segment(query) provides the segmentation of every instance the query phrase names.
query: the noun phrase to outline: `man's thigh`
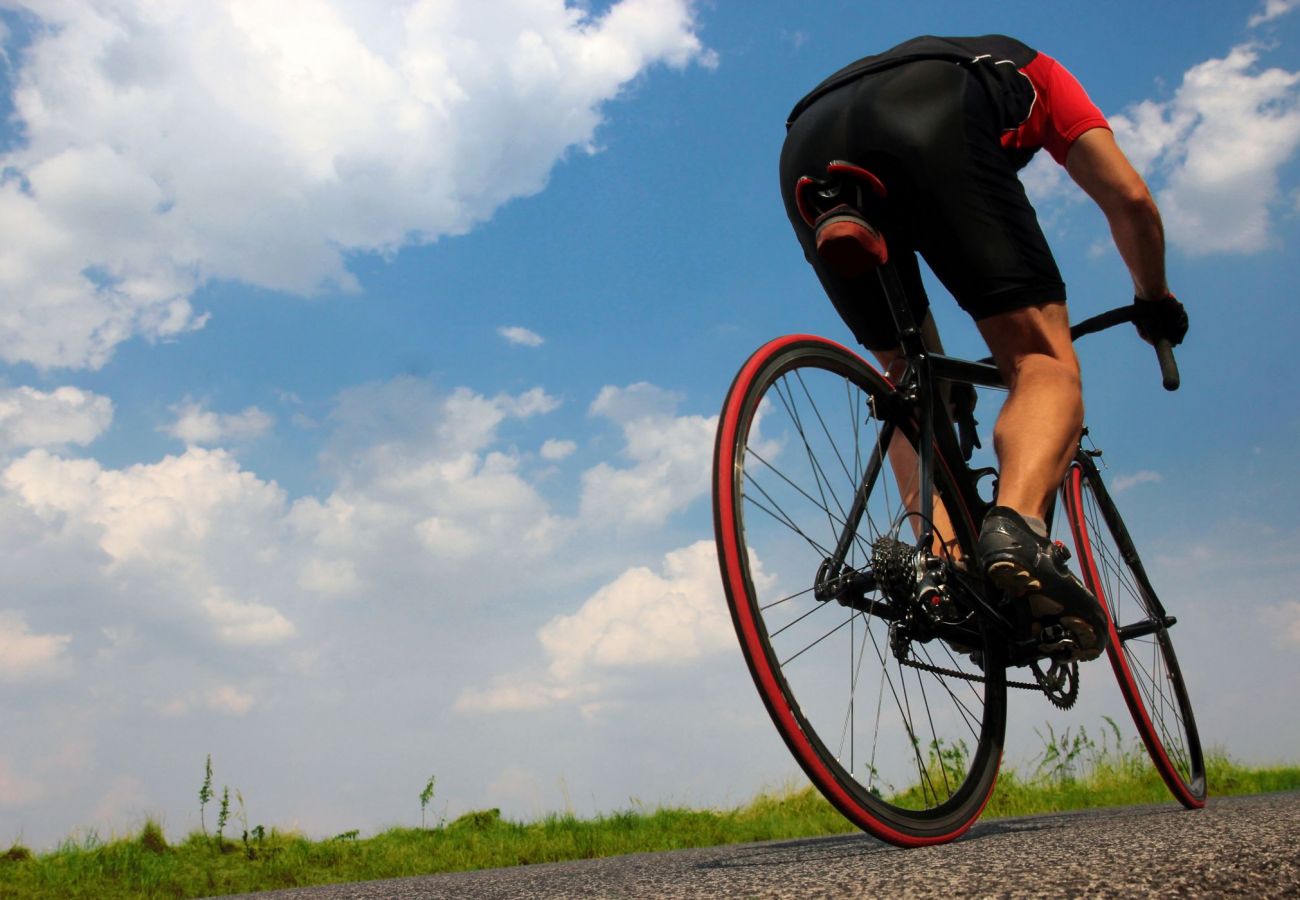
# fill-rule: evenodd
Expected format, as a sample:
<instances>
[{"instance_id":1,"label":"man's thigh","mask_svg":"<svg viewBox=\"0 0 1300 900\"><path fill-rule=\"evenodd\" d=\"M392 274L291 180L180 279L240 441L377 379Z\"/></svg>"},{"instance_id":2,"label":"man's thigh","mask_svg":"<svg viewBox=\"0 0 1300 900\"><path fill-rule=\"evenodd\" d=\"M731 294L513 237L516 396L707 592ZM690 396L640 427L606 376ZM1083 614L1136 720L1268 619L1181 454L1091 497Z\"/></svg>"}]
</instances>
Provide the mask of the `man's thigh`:
<instances>
[{"instance_id":1,"label":"man's thigh","mask_svg":"<svg viewBox=\"0 0 1300 900\"><path fill-rule=\"evenodd\" d=\"M1062 301L1030 306L979 319L977 324L998 365L1006 375L1008 366L1014 366L1027 355L1044 355L1077 365L1070 333L1070 326L1067 304Z\"/></svg>"}]
</instances>

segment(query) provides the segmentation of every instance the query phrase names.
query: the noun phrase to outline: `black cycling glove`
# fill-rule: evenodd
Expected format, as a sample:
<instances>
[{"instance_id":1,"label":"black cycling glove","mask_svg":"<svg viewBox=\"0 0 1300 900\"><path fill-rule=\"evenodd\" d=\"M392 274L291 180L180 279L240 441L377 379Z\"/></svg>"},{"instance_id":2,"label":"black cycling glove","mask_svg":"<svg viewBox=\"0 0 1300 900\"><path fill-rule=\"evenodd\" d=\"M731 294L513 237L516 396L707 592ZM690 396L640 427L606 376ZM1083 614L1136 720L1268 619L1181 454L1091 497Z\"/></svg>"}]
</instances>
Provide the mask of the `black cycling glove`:
<instances>
[{"instance_id":1,"label":"black cycling glove","mask_svg":"<svg viewBox=\"0 0 1300 900\"><path fill-rule=\"evenodd\" d=\"M1163 338L1168 340L1172 346L1177 346L1182 342L1188 330L1189 320L1185 307L1172 294L1160 300L1145 300L1135 297L1134 303L1138 311L1134 323L1140 336L1148 342L1154 344L1156 340Z\"/></svg>"}]
</instances>

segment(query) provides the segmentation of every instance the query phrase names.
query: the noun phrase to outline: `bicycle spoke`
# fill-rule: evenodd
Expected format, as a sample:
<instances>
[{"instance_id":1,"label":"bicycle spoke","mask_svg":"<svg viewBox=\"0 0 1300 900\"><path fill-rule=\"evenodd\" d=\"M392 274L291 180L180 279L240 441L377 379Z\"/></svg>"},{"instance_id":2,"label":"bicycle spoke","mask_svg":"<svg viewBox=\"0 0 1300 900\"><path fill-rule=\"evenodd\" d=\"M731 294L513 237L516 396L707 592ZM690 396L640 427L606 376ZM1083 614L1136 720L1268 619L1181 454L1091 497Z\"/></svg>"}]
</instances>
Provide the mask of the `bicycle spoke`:
<instances>
[{"instance_id":1,"label":"bicycle spoke","mask_svg":"<svg viewBox=\"0 0 1300 900\"><path fill-rule=\"evenodd\" d=\"M786 668L789 664L839 631L854 618L850 616L850 619L846 620L822 635L780 663L782 669ZM799 618L799 622L822 609L830 607L823 605L813 608ZM779 630L784 632L789 626ZM855 617L863 614L854 613Z\"/></svg>"}]
</instances>

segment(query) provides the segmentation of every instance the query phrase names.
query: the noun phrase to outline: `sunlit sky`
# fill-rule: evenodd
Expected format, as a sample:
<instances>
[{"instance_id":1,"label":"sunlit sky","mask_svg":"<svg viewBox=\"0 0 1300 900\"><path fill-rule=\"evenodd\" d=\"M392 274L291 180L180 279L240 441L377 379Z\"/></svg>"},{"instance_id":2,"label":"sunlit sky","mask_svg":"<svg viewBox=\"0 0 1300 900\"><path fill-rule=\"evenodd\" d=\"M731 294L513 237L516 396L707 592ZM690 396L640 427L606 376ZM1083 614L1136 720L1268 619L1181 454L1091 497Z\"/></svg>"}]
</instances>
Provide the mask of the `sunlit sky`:
<instances>
[{"instance_id":1,"label":"sunlit sky","mask_svg":"<svg viewBox=\"0 0 1300 900\"><path fill-rule=\"evenodd\" d=\"M152 814L175 836L197 827L204 758L211 753L217 785L242 791L251 821L323 835L419 822L419 791L436 774L435 816L495 805L514 818L673 803L725 805L800 779L752 687L731 630L713 556L708 477L716 412L735 369L767 337L799 330L851 341L806 265L781 210L775 167L790 105L832 69L916 34L1009 33L1061 60L1080 78L1155 191L1166 219L1171 285L1192 312L1180 393L1161 391L1152 353L1129 331L1081 344L1089 422L1169 607L1205 741L1249 761L1296 760L1300 749L1295 451L1300 213L1300 14L1296 0L1051 3L699 2L684 0L317 0L160 4L136 0L0 0L0 757L0 840L49 847L68 835L124 833ZM1128 301L1132 289L1099 214L1046 157L1024 172L1080 317ZM1059 717L1039 698L1015 696L1007 761L1030 767L1043 725L1098 728L1108 714L1133 735L1105 663L1085 668L1080 706ZM972 325L933 283L936 312L950 352L984 354Z\"/></svg>"}]
</instances>

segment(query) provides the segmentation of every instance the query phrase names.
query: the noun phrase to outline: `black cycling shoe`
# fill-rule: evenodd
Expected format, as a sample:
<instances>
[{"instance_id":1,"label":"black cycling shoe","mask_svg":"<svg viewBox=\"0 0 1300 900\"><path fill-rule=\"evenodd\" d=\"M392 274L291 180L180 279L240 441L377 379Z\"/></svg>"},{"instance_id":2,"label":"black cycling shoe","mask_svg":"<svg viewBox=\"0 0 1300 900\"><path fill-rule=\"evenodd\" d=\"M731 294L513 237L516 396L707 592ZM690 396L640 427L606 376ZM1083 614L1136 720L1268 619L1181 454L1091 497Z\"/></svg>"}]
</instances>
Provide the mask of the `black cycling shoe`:
<instances>
[{"instance_id":1,"label":"black cycling shoe","mask_svg":"<svg viewBox=\"0 0 1300 900\"><path fill-rule=\"evenodd\" d=\"M1108 617L1100 603L1067 568L1068 549L1035 533L1018 513L1009 508L997 506L990 509L984 520L978 543L980 563L989 581L1010 597L1026 597L1036 625L1059 624L1073 636L1073 646L1056 641L1043 644L1039 649L1052 656L1069 649L1072 659L1082 661L1096 659L1106 648L1109 636ZM1043 633L1055 632L1044 627Z\"/></svg>"}]
</instances>

